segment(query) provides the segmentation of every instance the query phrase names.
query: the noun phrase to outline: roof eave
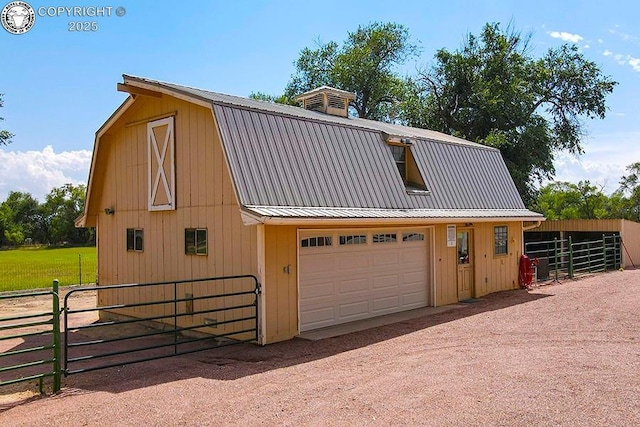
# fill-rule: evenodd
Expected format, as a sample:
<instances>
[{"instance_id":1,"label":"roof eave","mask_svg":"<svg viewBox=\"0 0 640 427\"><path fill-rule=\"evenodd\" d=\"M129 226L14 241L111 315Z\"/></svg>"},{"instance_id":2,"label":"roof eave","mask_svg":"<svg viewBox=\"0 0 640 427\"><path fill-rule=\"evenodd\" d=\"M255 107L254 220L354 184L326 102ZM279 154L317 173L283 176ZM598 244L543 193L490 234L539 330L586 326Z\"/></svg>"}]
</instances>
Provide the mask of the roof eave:
<instances>
[{"instance_id":1,"label":"roof eave","mask_svg":"<svg viewBox=\"0 0 640 427\"><path fill-rule=\"evenodd\" d=\"M517 222L534 221L539 223L547 219L541 214L517 216L490 216L486 217L474 216L446 217L369 217L352 217L348 218L342 217L292 217L260 215L250 210L250 208L241 208L240 210L243 222L246 225L266 224L267 225L300 225L307 226L328 225L335 226L344 225L351 226L356 225L393 224L433 224L458 223Z\"/></svg>"}]
</instances>

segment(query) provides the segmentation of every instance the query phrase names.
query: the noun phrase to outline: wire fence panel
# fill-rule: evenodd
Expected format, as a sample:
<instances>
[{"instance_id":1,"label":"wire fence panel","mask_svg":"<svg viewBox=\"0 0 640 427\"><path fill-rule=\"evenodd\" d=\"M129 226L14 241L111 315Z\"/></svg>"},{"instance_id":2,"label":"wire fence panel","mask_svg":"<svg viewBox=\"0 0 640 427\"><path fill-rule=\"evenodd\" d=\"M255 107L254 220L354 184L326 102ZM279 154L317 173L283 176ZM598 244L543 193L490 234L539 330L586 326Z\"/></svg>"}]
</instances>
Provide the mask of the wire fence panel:
<instances>
[{"instance_id":1,"label":"wire fence panel","mask_svg":"<svg viewBox=\"0 0 640 427\"><path fill-rule=\"evenodd\" d=\"M96 257L80 254L72 254L61 257L42 257L31 259L26 255L24 259L17 261L12 259L5 261L2 256L7 253L3 251L0 255L0 292L18 290L45 288L49 287L51 283L51 278L56 278L62 286L89 284L95 283L97 274Z\"/></svg>"}]
</instances>

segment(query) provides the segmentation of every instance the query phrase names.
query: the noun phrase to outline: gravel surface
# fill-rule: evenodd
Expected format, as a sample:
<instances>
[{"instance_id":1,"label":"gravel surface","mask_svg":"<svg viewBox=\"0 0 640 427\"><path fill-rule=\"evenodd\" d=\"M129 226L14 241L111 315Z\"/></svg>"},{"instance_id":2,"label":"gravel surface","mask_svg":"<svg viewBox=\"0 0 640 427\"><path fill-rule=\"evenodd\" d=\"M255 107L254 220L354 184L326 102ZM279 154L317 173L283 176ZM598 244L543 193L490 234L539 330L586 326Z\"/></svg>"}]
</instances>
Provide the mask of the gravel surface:
<instances>
[{"instance_id":1,"label":"gravel surface","mask_svg":"<svg viewBox=\"0 0 640 427\"><path fill-rule=\"evenodd\" d=\"M640 426L640 270L625 270L538 288L494 294L459 309L330 339L311 342L297 339L264 347L240 345L183 356L70 376L64 380L64 388L59 394L0 406L0 426L164 426L283 425L294 426L371 425L494 426L513 425Z\"/></svg>"}]
</instances>

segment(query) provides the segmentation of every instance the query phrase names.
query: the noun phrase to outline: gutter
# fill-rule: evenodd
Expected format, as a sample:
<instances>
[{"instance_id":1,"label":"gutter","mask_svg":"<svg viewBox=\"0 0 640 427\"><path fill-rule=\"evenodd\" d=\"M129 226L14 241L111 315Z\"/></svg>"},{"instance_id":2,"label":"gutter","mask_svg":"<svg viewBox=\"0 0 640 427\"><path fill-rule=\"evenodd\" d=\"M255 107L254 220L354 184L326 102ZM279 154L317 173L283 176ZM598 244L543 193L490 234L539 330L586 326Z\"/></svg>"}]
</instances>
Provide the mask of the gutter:
<instances>
[{"instance_id":1,"label":"gutter","mask_svg":"<svg viewBox=\"0 0 640 427\"><path fill-rule=\"evenodd\" d=\"M462 217L430 218L426 217L418 218L363 218L359 217L351 218L319 217L280 217L260 216L240 208L241 215L244 225L251 225L263 224L270 225L292 225L315 226L313 225L326 226L327 224L338 225L399 224L438 224L463 222L468 223L481 223L507 221L511 222L530 221L535 220L530 217L488 217L484 218L474 217ZM542 220L536 220L537 224L533 228L537 227L541 224Z\"/></svg>"}]
</instances>

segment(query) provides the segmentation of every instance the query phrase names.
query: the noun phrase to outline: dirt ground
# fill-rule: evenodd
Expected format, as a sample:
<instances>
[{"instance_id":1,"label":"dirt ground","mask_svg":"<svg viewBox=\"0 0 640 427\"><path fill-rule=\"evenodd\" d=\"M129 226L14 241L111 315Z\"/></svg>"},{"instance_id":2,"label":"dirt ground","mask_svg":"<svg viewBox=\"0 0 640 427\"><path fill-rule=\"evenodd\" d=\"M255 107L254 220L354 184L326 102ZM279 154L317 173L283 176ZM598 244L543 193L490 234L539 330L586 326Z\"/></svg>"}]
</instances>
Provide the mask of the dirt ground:
<instances>
[{"instance_id":1,"label":"dirt ground","mask_svg":"<svg viewBox=\"0 0 640 427\"><path fill-rule=\"evenodd\" d=\"M493 294L463 308L321 341L294 340L267 346L239 345L172 358L70 376L63 381L63 390L55 396L35 397L17 402L0 404L0 426L177 426L276 425L295 426L370 425L495 426L528 425L601 425L632 426L640 424L640 269L599 275L539 288Z\"/></svg>"}]
</instances>

